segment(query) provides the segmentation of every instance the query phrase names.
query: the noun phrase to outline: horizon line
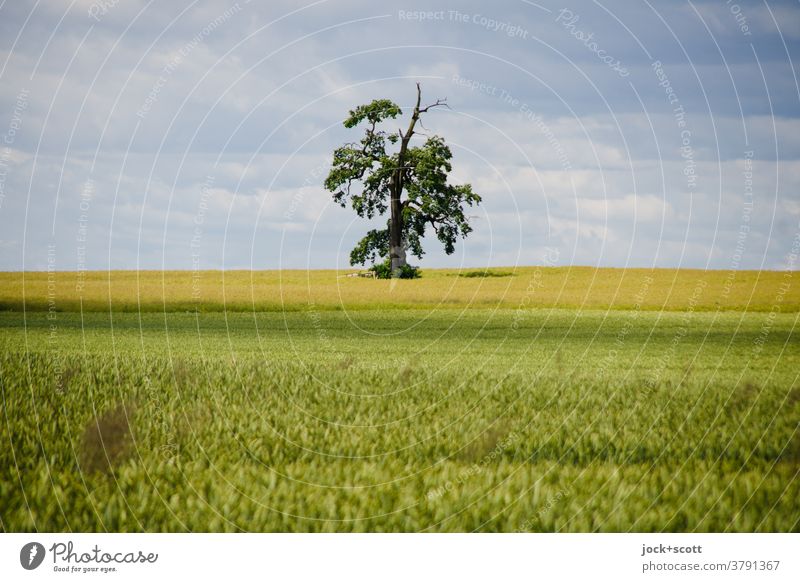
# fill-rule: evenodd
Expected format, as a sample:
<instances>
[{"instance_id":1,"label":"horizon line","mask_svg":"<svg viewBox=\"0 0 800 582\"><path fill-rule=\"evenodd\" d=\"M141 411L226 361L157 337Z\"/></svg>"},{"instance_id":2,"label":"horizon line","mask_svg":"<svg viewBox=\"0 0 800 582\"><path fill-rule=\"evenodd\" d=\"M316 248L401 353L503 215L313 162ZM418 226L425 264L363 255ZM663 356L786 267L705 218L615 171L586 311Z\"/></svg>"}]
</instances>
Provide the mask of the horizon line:
<instances>
[{"instance_id":1,"label":"horizon line","mask_svg":"<svg viewBox=\"0 0 800 582\"><path fill-rule=\"evenodd\" d=\"M501 269L584 269L670 271L728 272L749 273L775 273L798 272L800 268L744 269L705 267L662 267L622 266L572 265L560 265L535 264L513 266L509 265L464 267L420 267L420 271L466 271ZM186 273L209 272L298 272L321 271L368 271L369 267L358 268L354 267L345 269L335 268L257 268L233 267L227 268L193 269L189 268L147 268L143 269L125 268L69 270L65 269L36 269L0 270L0 274L49 273L102 273L119 272L142 273L173 272Z\"/></svg>"}]
</instances>

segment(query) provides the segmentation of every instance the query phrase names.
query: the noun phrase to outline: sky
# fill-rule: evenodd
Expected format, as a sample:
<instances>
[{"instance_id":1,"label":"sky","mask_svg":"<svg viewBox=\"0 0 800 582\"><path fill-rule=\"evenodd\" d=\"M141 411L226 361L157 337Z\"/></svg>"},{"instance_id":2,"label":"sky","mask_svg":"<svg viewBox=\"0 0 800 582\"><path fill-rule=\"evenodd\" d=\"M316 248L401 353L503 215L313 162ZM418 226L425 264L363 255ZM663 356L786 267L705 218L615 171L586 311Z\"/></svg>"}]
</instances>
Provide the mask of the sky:
<instances>
[{"instance_id":1,"label":"sky","mask_svg":"<svg viewBox=\"0 0 800 582\"><path fill-rule=\"evenodd\" d=\"M800 54L800 2L725 1L601 1L395 2L320 0L314 2L87 0L64 1L4 1L0 13L0 270L208 269L349 268L349 251L360 237L386 219L365 220L335 204L323 185L334 148L361 135L341 124L350 109L380 97L393 100L409 115L418 81L426 104L445 97L450 107L431 110L423 119L425 134L444 136L453 151L452 183L470 182L484 202L469 211L474 231L447 256L435 238L427 237L421 267L468 267L554 264L623 267L685 267L707 269L796 269L800 240L800 86L795 62ZM407 118L386 124L391 132L407 124Z\"/></svg>"}]
</instances>

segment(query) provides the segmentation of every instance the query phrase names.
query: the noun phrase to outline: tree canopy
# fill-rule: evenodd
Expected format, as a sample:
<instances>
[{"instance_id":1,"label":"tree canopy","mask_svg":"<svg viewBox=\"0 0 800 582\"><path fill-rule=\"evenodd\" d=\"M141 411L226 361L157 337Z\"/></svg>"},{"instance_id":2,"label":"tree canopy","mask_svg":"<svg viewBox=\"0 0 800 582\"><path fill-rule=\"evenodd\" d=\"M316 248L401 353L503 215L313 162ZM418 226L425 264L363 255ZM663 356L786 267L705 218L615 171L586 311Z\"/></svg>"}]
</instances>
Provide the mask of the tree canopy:
<instances>
[{"instance_id":1,"label":"tree canopy","mask_svg":"<svg viewBox=\"0 0 800 582\"><path fill-rule=\"evenodd\" d=\"M346 143L334 151L331 170L325 181L325 188L332 192L334 200L343 207L350 205L360 217L369 219L389 213L386 228L370 230L358 243L349 256L352 265L375 262L380 258L390 258L393 275L406 265L406 250L419 259L423 256L422 239L430 227L448 254L453 253L457 239L468 235L472 229L465 211L467 206L477 205L481 200L469 184L454 185L447 181L452 168L452 152L443 138L437 135L427 136L420 145L412 144L421 115L435 107L446 106L446 100L440 100L421 108L421 88L417 83L417 99L407 129L388 132L381 127L383 123L403 115L401 108L389 99L378 99L350 111L343 125L348 128L365 125L363 137L357 142Z\"/></svg>"}]
</instances>

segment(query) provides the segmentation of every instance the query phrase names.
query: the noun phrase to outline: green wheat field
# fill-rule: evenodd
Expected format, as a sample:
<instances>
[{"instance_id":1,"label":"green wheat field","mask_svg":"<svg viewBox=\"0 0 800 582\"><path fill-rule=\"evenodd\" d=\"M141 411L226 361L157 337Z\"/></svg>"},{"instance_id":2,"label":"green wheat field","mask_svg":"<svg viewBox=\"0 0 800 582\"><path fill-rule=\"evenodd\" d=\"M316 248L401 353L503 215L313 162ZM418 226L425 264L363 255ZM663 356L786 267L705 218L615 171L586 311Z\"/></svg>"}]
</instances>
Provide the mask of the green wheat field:
<instances>
[{"instance_id":1,"label":"green wheat field","mask_svg":"<svg viewBox=\"0 0 800 582\"><path fill-rule=\"evenodd\" d=\"M0 427L0 527L4 531L239 531L385 532L800 531L800 335L800 290L792 272L739 272L529 267L465 271L425 269L420 280L385 281L343 276L335 271L27 273L0 273L0 388L3 394Z\"/></svg>"}]
</instances>

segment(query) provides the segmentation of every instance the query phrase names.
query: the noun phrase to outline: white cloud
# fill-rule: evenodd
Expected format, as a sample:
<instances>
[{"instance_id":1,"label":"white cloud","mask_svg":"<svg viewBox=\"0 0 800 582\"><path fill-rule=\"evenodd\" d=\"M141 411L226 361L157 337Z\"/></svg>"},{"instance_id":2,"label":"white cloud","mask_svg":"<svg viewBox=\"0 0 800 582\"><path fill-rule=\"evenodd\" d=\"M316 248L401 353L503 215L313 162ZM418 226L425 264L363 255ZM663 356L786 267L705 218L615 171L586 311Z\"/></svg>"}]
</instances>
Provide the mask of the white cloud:
<instances>
[{"instance_id":1,"label":"white cloud","mask_svg":"<svg viewBox=\"0 0 800 582\"><path fill-rule=\"evenodd\" d=\"M212 176L203 225L203 262L207 266L323 266L346 263L348 250L368 225L333 203L321 185L333 147L358 135L339 124L350 108L376 97L390 97L408 108L414 97L413 79L422 77L425 100L447 96L454 110L431 113L424 126L445 136L455 152L453 181L469 181L484 198L472 236L449 258L431 240L424 264L536 262L544 245L557 245L572 262L584 264L647 264L727 267L742 218L744 151L754 150L752 228L742 266L782 265L788 242L798 232L800 208L800 111L794 73L768 12L760 6L745 6L758 63L724 3L697 3L715 38L684 5L658 5L659 14L673 27L669 31L649 6L618 2L604 4L634 32L636 39L592 2L577 2L572 8L609 53L619 55L632 74L622 80L542 11L523 3L491 7L493 15L531 31L530 39L512 38L477 27L448 22L422 25L398 21L394 9L355 0L328 2L288 15L299 6L294 2L245 3L186 52L187 43L231 6L231 2L154 3L134 22L144 1L118 3L96 22L86 14L93 3L81 0L60 20L66 7L40 2L12 50L32 3L5 3L0 11L0 61L6 63L0 81L0 141L14 122L14 104L21 89L31 92L28 105L4 157L0 269L44 266L46 244L57 242L61 268L73 268L81 192L90 178L95 188L89 211L89 267L191 267L190 243L205 182ZM680 126L649 63L660 59L686 113L698 186L688 189ZM793 4L771 5L795 59L799 9ZM470 90L453 82L454 73L496 88L495 93ZM462 13L489 13L485 4L470 0L461 4ZM183 50L181 61L165 73L165 67ZM136 116L157 87L144 115Z\"/></svg>"}]
</instances>

